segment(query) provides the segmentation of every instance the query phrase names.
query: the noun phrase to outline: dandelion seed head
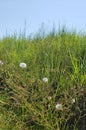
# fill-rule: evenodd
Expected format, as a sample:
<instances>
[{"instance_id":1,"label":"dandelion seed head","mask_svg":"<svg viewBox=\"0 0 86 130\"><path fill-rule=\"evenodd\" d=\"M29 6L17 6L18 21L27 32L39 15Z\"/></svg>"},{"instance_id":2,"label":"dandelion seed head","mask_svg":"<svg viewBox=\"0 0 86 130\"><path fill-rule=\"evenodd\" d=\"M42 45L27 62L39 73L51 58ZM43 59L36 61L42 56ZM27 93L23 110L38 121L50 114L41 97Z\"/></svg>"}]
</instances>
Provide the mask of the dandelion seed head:
<instances>
[{"instance_id":1,"label":"dandelion seed head","mask_svg":"<svg viewBox=\"0 0 86 130\"><path fill-rule=\"evenodd\" d=\"M56 109L60 110L61 108L62 110L62 104L58 104L60 103L56 104Z\"/></svg>"},{"instance_id":2,"label":"dandelion seed head","mask_svg":"<svg viewBox=\"0 0 86 130\"><path fill-rule=\"evenodd\" d=\"M2 60L0 60L0 66L4 65L3 64Z\"/></svg>"},{"instance_id":3,"label":"dandelion seed head","mask_svg":"<svg viewBox=\"0 0 86 130\"><path fill-rule=\"evenodd\" d=\"M71 103L75 103L75 99L74 97L71 101Z\"/></svg>"},{"instance_id":4,"label":"dandelion seed head","mask_svg":"<svg viewBox=\"0 0 86 130\"><path fill-rule=\"evenodd\" d=\"M42 78L42 81L45 83L49 82L48 81L48 79L49 78L46 77Z\"/></svg>"},{"instance_id":5,"label":"dandelion seed head","mask_svg":"<svg viewBox=\"0 0 86 130\"><path fill-rule=\"evenodd\" d=\"M20 63L20 67L22 68L26 68L27 67L26 63Z\"/></svg>"}]
</instances>

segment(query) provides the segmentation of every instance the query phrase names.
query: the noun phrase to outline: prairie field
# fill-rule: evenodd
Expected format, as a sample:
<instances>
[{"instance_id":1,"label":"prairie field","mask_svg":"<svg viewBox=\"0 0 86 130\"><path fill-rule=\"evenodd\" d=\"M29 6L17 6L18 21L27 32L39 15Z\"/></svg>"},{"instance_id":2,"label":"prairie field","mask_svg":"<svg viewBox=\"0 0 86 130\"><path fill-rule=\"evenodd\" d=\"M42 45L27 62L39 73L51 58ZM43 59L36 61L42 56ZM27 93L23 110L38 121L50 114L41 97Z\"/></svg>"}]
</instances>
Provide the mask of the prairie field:
<instances>
[{"instance_id":1,"label":"prairie field","mask_svg":"<svg viewBox=\"0 0 86 130\"><path fill-rule=\"evenodd\" d=\"M43 37L44 36L37 35L32 38L18 37L16 35L4 37L0 40L0 130L86 130L86 35L81 35L71 32L61 31L58 33L56 33L52 32Z\"/></svg>"}]
</instances>

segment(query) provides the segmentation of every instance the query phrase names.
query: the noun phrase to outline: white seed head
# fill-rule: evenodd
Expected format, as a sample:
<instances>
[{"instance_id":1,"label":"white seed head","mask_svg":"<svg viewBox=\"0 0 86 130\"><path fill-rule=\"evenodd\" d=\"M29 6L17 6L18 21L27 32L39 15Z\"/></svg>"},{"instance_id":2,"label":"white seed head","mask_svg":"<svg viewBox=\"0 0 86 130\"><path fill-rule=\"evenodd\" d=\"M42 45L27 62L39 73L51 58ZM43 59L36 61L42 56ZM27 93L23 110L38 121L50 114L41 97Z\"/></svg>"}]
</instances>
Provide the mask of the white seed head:
<instances>
[{"instance_id":1,"label":"white seed head","mask_svg":"<svg viewBox=\"0 0 86 130\"><path fill-rule=\"evenodd\" d=\"M27 67L26 63L20 63L20 67L22 68L26 68Z\"/></svg>"},{"instance_id":2,"label":"white seed head","mask_svg":"<svg viewBox=\"0 0 86 130\"><path fill-rule=\"evenodd\" d=\"M45 77L42 79L44 83L47 83L48 82L48 78Z\"/></svg>"},{"instance_id":3,"label":"white seed head","mask_svg":"<svg viewBox=\"0 0 86 130\"><path fill-rule=\"evenodd\" d=\"M0 59L0 66L4 65L3 64L3 63Z\"/></svg>"},{"instance_id":4,"label":"white seed head","mask_svg":"<svg viewBox=\"0 0 86 130\"><path fill-rule=\"evenodd\" d=\"M57 103L59 104L56 105L56 109L60 110L61 108L62 110L62 104Z\"/></svg>"},{"instance_id":5,"label":"white seed head","mask_svg":"<svg viewBox=\"0 0 86 130\"><path fill-rule=\"evenodd\" d=\"M74 97L71 101L71 103L75 103L75 99Z\"/></svg>"}]
</instances>

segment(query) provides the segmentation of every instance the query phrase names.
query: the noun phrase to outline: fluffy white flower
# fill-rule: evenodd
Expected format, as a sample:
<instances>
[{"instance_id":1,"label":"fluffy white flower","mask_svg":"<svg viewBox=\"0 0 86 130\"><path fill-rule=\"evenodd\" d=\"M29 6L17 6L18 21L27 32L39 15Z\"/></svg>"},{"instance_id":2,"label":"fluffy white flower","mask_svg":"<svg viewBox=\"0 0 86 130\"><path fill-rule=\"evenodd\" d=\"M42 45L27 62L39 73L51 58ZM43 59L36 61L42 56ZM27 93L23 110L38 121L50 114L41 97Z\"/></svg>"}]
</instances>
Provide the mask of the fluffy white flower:
<instances>
[{"instance_id":1,"label":"fluffy white flower","mask_svg":"<svg viewBox=\"0 0 86 130\"><path fill-rule=\"evenodd\" d=\"M59 104L56 105L56 109L61 110L62 108L62 104L57 103Z\"/></svg>"},{"instance_id":2,"label":"fluffy white flower","mask_svg":"<svg viewBox=\"0 0 86 130\"><path fill-rule=\"evenodd\" d=\"M27 67L26 63L20 63L20 67L22 68L26 68Z\"/></svg>"},{"instance_id":3,"label":"fluffy white flower","mask_svg":"<svg viewBox=\"0 0 86 130\"><path fill-rule=\"evenodd\" d=\"M71 101L71 103L75 103L75 99L74 97Z\"/></svg>"},{"instance_id":4,"label":"fluffy white flower","mask_svg":"<svg viewBox=\"0 0 86 130\"><path fill-rule=\"evenodd\" d=\"M42 79L44 83L48 82L48 78L46 77L42 78Z\"/></svg>"},{"instance_id":5,"label":"fluffy white flower","mask_svg":"<svg viewBox=\"0 0 86 130\"><path fill-rule=\"evenodd\" d=\"M3 63L0 59L0 66L4 65L3 64Z\"/></svg>"}]
</instances>

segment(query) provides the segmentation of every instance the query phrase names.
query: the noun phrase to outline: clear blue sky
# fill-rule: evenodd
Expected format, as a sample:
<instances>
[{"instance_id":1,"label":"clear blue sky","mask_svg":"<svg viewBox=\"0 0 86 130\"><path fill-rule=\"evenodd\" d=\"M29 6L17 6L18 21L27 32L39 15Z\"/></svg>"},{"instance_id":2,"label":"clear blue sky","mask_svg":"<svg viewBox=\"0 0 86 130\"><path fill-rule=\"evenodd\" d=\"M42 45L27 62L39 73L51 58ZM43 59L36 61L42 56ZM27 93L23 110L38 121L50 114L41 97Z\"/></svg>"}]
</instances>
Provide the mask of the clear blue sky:
<instances>
[{"instance_id":1,"label":"clear blue sky","mask_svg":"<svg viewBox=\"0 0 86 130\"><path fill-rule=\"evenodd\" d=\"M53 24L55 24L57 28L58 26L58 24L62 25L66 24L67 27L72 29L73 28L77 30L81 30L85 31L86 29L86 0L0 0L0 37L7 34L13 34L14 32L19 33L20 33L20 30L23 31L25 26L25 20L26 22L26 30L29 34L33 32L36 32L40 27L43 22L45 25L45 29L48 30L52 28Z\"/></svg>"}]
</instances>

